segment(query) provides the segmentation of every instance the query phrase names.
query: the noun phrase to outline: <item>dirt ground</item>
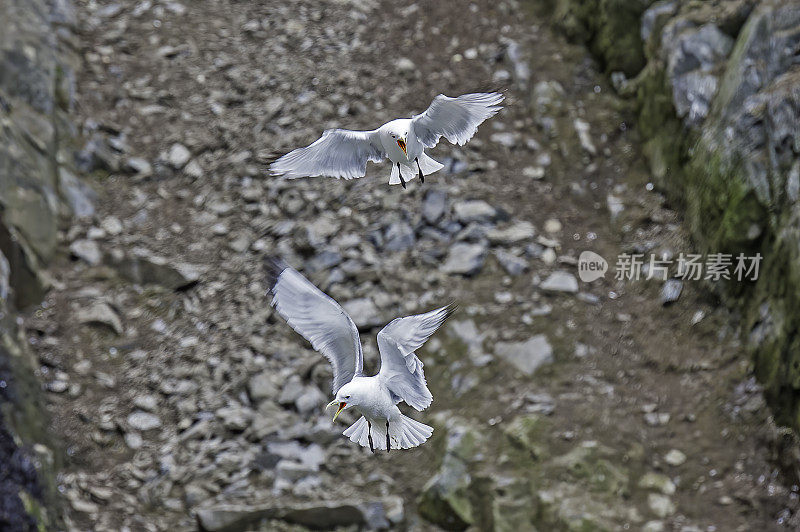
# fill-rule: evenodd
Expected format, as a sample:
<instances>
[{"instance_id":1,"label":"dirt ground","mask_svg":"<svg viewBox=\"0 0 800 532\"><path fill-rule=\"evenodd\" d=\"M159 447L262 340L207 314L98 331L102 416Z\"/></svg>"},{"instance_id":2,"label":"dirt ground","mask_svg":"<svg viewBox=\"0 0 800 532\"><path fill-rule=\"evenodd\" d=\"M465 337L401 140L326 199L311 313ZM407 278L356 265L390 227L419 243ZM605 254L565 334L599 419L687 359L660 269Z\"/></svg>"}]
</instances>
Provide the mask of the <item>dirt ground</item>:
<instances>
[{"instance_id":1,"label":"dirt ground","mask_svg":"<svg viewBox=\"0 0 800 532\"><path fill-rule=\"evenodd\" d=\"M436 529L417 514L415 501L440 461L446 419L458 417L499 442L506 422L531 409L530 394L550 399L548 445L556 455L590 440L610 450L612 463L632 480L620 499L634 513L613 521L618 528L662 530L765 530L796 527L797 486L778 470L782 431L773 426L736 334L735 318L719 307L705 286L687 281L677 302L663 306L660 281L615 281L613 267L620 252L692 252L675 209L651 188L628 103L619 101L584 49L564 42L525 2L499 1L425 3L209 0L192 3L142 0L79 1L84 68L77 83L78 116L84 134L105 139L112 148L110 169L94 168L88 178L99 194L98 215L61 234L63 253L52 273L54 289L24 324L39 357L55 433L62 435L67 464L59 479L66 526L77 529L183 530L197 527L193 511L213 503L270 504L400 497L405 511L398 529ZM421 354L435 401L418 419L437 427L433 442L412 451L373 456L339 436L322 409L330 390L326 362L271 313L263 279L263 257L277 251L341 301L372 296L380 322L456 300L462 308L453 321L474 323L483 338L477 350L492 355L496 342L516 342L544 333L552 347L554 361L528 377L496 356L486 365L475 364L452 344L459 334L446 327ZM319 178L286 182L266 174L269 154L307 144L328 127L371 129L390 119L422 111L437 93L454 94L504 87L507 106L462 149L443 142L430 154L448 168L405 190L387 185L389 166L370 164L366 179L346 182ZM495 224L529 221L538 236L516 247L527 256L529 271L512 277L490 253L477 276L449 275L438 268L451 243L432 237L421 214L430 190L445 192L448 203L482 199L499 211ZM131 282L121 265L138 249L201 269L198 281L179 288ZM301 488L283 485L267 450L275 440L320 446L326 460ZM575 260L587 248L606 258L613 268L603 280L580 284L579 293L548 292L538 285L556 269L576 273ZM316 387L326 398L309 410L273 399L255 403L251 383L263 371L273 376L274 395L289 381ZM414 244L391 251L373 243L397 222L414 228ZM663 501L636 483L647 471L667 475L677 489ZM519 464L499 456L486 456L482 471L497 478L513 475ZM93 241L104 258L94 264L70 256L71 244ZM341 254L336 278L317 255L317 237ZM373 328L363 334L368 367L378 367ZM575 119L586 122L594 155L576 134ZM138 426L133 413L147 413L156 427ZM174 149L176 142L189 150L188 165ZM619 200L623 210L613 218L609 206Z\"/></svg>"}]
</instances>

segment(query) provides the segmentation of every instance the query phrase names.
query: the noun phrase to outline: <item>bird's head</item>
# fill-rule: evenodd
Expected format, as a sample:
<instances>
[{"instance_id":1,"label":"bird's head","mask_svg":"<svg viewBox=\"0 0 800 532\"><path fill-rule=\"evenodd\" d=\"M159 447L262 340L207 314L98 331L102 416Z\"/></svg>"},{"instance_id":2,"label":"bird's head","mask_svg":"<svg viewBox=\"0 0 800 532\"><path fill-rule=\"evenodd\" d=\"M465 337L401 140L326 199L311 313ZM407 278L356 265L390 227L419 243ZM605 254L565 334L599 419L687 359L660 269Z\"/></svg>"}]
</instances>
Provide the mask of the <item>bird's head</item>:
<instances>
[{"instance_id":1,"label":"bird's head","mask_svg":"<svg viewBox=\"0 0 800 532\"><path fill-rule=\"evenodd\" d=\"M409 131L407 127L397 126L389 130L390 137L394 140L404 153L407 157L407 142L409 134Z\"/></svg>"},{"instance_id":2,"label":"bird's head","mask_svg":"<svg viewBox=\"0 0 800 532\"><path fill-rule=\"evenodd\" d=\"M338 391L335 399L326 405L326 409L334 405L338 404L338 408L332 420L335 421L342 411L350 407L360 404L360 392L352 382L341 387Z\"/></svg>"}]
</instances>

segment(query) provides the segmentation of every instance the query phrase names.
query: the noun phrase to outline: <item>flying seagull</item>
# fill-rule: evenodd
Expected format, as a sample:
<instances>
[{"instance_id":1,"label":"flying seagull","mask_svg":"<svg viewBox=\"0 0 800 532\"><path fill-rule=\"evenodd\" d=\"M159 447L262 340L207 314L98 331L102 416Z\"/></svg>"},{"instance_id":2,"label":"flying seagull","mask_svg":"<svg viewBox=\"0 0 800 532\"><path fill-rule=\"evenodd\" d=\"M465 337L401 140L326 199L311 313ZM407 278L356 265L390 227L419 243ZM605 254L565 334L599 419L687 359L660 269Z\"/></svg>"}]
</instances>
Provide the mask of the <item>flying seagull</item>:
<instances>
[{"instance_id":1,"label":"flying seagull","mask_svg":"<svg viewBox=\"0 0 800 532\"><path fill-rule=\"evenodd\" d=\"M409 449L424 443L432 434L433 428L402 414L397 405L403 401L420 412L429 406L433 399L425 380L422 363L415 353L455 309L452 305L440 308L427 313L395 319L379 332L377 338L381 361L380 371L371 377L363 374L363 354L359 334L354 322L338 303L321 291L302 275L278 259L267 259L268 280L273 298L272 305L294 330L308 340L313 348L325 356L333 365L333 378L332 391L336 398L325 408L338 404L333 422L344 409L353 408L363 415L342 433L352 441L372 450Z\"/></svg>"},{"instance_id":2,"label":"flying seagull","mask_svg":"<svg viewBox=\"0 0 800 532\"><path fill-rule=\"evenodd\" d=\"M433 148L443 136L453 144L463 145L472 138L480 124L497 113L504 98L504 94L493 93L472 93L453 98L442 95L437 95L426 111L409 119L395 119L372 131L357 131L342 129L329 129L316 141L307 147L296 149L274 161L270 166L271 173L289 178L326 176L347 179L359 178L365 176L367 161L380 162L386 157L393 163L389 185L400 184L405 188L407 182L418 176L423 183L424 177L441 169L443 165L426 155L425 148Z\"/></svg>"}]
</instances>

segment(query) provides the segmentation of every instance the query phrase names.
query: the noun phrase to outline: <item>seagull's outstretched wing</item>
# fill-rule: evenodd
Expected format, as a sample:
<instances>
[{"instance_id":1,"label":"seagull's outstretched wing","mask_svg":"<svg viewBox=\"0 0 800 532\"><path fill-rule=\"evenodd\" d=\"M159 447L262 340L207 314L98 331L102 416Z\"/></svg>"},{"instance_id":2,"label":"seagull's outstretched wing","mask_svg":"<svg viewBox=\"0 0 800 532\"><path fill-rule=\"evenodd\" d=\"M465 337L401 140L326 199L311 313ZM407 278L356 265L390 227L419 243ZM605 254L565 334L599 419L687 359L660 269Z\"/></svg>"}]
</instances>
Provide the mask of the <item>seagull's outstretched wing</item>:
<instances>
[{"instance_id":1,"label":"seagull's outstretched wing","mask_svg":"<svg viewBox=\"0 0 800 532\"><path fill-rule=\"evenodd\" d=\"M272 305L294 330L308 340L314 349L323 354L333 364L333 393L336 394L341 386L351 381L354 376L363 373L363 355L360 340L356 326L350 317L338 303L317 288L301 274L280 260L267 259L268 280L273 298Z\"/></svg>"},{"instance_id":2,"label":"seagull's outstretched wing","mask_svg":"<svg viewBox=\"0 0 800 532\"><path fill-rule=\"evenodd\" d=\"M432 401L432 396L427 386L423 370L423 364L415 354L415 350L421 347L425 342L456 309L451 305L423 314L395 319L380 331L377 337L381 360L379 376L398 401L403 400L412 407L420 411L428 407Z\"/></svg>"},{"instance_id":3,"label":"seagull's outstretched wing","mask_svg":"<svg viewBox=\"0 0 800 532\"><path fill-rule=\"evenodd\" d=\"M428 109L423 113L412 118L413 131L422 143L429 148L434 147L442 136L454 144L463 145L471 139L480 124L487 119L493 116L502 108L500 104L504 99L504 94L493 92L491 93L472 93L453 98L448 97L441 94L435 97Z\"/></svg>"},{"instance_id":4,"label":"seagull's outstretched wing","mask_svg":"<svg viewBox=\"0 0 800 532\"><path fill-rule=\"evenodd\" d=\"M269 168L273 174L291 178L325 176L348 179L363 177L366 172L367 161L380 162L385 156L377 131L354 131L343 129L331 129L325 131L319 139L307 147L295 149L272 163Z\"/></svg>"}]
</instances>

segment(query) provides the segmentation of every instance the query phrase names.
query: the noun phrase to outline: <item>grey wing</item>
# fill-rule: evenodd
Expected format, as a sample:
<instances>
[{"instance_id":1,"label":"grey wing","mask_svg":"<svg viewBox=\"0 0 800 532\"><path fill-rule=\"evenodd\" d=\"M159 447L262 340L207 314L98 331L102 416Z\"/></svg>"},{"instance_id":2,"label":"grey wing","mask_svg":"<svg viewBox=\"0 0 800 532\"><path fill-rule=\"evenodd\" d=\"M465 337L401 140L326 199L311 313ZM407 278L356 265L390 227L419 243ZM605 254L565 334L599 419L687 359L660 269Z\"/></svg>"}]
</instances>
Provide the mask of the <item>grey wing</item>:
<instances>
[{"instance_id":1,"label":"grey wing","mask_svg":"<svg viewBox=\"0 0 800 532\"><path fill-rule=\"evenodd\" d=\"M463 145L471 139L480 124L487 119L493 116L503 107L499 105L504 99L504 94L494 92L490 93L472 93L453 98L439 94L425 112L412 118L412 126L416 135L425 146L430 148L434 147L442 136L454 144Z\"/></svg>"},{"instance_id":2,"label":"grey wing","mask_svg":"<svg viewBox=\"0 0 800 532\"><path fill-rule=\"evenodd\" d=\"M359 336L356 326L350 317L337 302L322 292L298 272L279 260L270 259L267 266L270 289L273 296L272 305L294 330L308 340L313 348L325 356L333 365L333 393L336 394L341 386L351 381L354 376L363 373L363 354Z\"/></svg>"},{"instance_id":3,"label":"grey wing","mask_svg":"<svg viewBox=\"0 0 800 532\"><path fill-rule=\"evenodd\" d=\"M348 179L363 177L366 172L367 161L380 162L385 155L376 131L354 131L343 129L332 129L325 131L319 139L307 147L296 149L274 161L270 166L270 170L273 174L291 178L325 176Z\"/></svg>"},{"instance_id":4,"label":"grey wing","mask_svg":"<svg viewBox=\"0 0 800 532\"><path fill-rule=\"evenodd\" d=\"M420 411L428 407L432 401L432 395L428 389L423 370L423 362L414 354L454 311L455 307L451 305L423 314L395 319L380 331L377 338L381 359L381 367L378 376L391 392L397 401L403 400L412 407Z\"/></svg>"}]
</instances>

